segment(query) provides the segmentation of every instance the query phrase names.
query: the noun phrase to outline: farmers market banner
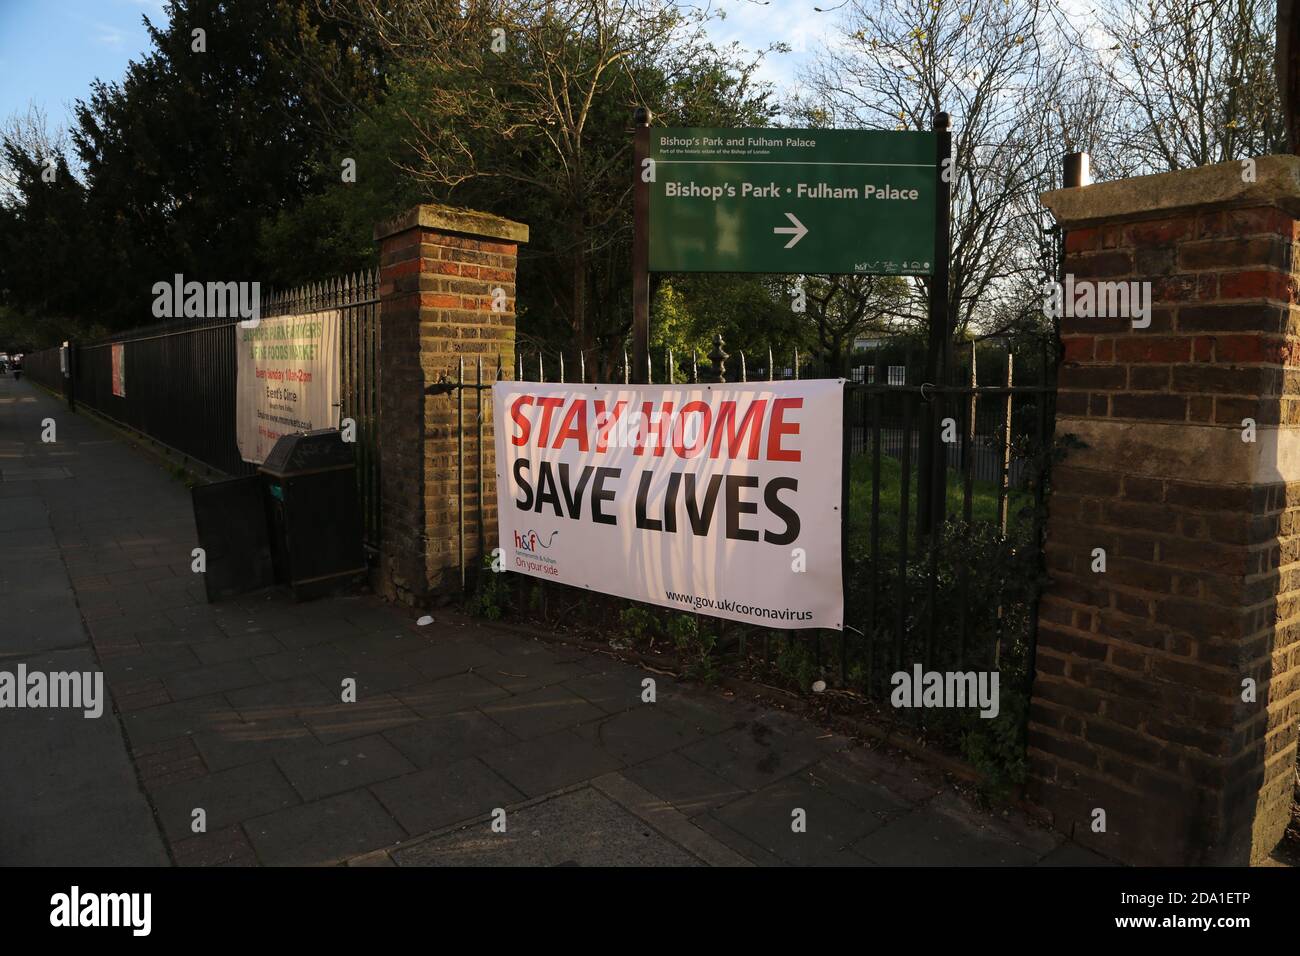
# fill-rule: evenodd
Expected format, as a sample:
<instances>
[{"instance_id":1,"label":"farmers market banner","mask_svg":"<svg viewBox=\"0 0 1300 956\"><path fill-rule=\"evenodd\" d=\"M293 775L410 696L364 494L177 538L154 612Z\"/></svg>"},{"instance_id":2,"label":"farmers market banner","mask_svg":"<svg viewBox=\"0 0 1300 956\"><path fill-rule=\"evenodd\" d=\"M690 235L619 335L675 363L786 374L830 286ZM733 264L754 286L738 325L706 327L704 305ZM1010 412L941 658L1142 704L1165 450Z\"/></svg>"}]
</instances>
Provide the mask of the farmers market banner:
<instances>
[{"instance_id":1,"label":"farmers market banner","mask_svg":"<svg viewBox=\"0 0 1300 956\"><path fill-rule=\"evenodd\" d=\"M285 434L338 426L340 311L328 311L261 319L249 328L242 323L235 325L237 356L236 438L242 460L263 463L278 439Z\"/></svg>"},{"instance_id":2,"label":"farmers market banner","mask_svg":"<svg viewBox=\"0 0 1300 956\"><path fill-rule=\"evenodd\" d=\"M501 381L493 387L501 558L505 569L670 608L778 628L842 628L841 527L843 383L837 379L794 382L672 386L564 385Z\"/></svg>"}]
</instances>

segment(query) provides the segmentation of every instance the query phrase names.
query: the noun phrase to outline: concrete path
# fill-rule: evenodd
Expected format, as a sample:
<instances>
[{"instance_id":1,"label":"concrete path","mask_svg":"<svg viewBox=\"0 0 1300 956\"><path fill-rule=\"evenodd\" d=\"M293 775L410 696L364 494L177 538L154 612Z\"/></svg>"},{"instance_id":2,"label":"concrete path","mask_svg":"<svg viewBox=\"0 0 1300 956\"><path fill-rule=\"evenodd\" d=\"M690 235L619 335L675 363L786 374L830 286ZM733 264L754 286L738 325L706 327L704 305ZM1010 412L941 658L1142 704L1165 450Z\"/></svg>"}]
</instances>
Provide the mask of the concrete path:
<instances>
[{"instance_id":1,"label":"concrete path","mask_svg":"<svg viewBox=\"0 0 1300 956\"><path fill-rule=\"evenodd\" d=\"M6 605L0 631L0 669L103 669L114 706L96 721L68 711L0 710L0 863L243 865L326 864L436 866L467 865L1073 865L1105 862L1018 817L981 815L922 768L872 751L796 717L616 662L441 612L430 626L367 595L295 605L278 590L210 606L189 561L195 538L189 492L157 460L28 383L0 377L0 589ZM357 680L357 703L340 702L344 679ZM41 443L41 421L57 423L57 443ZM646 677L656 681L656 703L641 700ZM806 833L791 828L798 810L806 819Z\"/></svg>"},{"instance_id":2,"label":"concrete path","mask_svg":"<svg viewBox=\"0 0 1300 956\"><path fill-rule=\"evenodd\" d=\"M36 395L34 387L0 377L0 671L84 672L100 670L85 627L72 581L79 571L64 560L77 554L73 541L103 532L104 547L121 551L111 570L118 574L133 568L132 556L145 553L100 523L107 502L120 511L119 528L147 504L130 486L143 462L96 428L60 411L57 402ZM0 709L0 865L99 865L166 864L167 855L128 753L119 722L108 703L101 718L87 718L80 709ZM41 442L42 418L55 417L57 443Z\"/></svg>"}]
</instances>

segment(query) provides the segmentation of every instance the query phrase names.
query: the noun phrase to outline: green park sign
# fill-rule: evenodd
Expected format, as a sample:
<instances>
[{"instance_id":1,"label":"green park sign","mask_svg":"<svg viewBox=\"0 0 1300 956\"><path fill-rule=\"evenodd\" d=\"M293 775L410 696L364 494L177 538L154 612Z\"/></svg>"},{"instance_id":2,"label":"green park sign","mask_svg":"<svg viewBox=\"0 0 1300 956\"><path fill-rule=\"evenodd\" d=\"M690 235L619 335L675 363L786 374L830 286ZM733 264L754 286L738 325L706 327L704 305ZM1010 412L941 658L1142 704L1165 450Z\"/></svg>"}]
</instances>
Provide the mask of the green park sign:
<instances>
[{"instance_id":1,"label":"green park sign","mask_svg":"<svg viewBox=\"0 0 1300 956\"><path fill-rule=\"evenodd\" d=\"M651 128L649 150L655 177L649 184L649 270L655 272L839 273L930 275L935 265L935 204L939 177L936 133L805 129L753 129Z\"/></svg>"}]
</instances>

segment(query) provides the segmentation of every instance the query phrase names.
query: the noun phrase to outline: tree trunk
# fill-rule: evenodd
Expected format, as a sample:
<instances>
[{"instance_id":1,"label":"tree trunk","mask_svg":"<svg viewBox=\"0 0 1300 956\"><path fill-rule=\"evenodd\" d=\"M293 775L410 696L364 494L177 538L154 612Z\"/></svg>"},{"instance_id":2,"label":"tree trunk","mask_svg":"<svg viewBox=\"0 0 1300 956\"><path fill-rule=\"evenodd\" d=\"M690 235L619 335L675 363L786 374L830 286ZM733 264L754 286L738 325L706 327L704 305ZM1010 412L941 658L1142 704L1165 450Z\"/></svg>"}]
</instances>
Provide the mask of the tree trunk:
<instances>
[{"instance_id":1,"label":"tree trunk","mask_svg":"<svg viewBox=\"0 0 1300 956\"><path fill-rule=\"evenodd\" d=\"M1288 149L1293 153L1300 153L1300 12L1296 8L1295 0L1278 0L1276 70L1288 139Z\"/></svg>"}]
</instances>

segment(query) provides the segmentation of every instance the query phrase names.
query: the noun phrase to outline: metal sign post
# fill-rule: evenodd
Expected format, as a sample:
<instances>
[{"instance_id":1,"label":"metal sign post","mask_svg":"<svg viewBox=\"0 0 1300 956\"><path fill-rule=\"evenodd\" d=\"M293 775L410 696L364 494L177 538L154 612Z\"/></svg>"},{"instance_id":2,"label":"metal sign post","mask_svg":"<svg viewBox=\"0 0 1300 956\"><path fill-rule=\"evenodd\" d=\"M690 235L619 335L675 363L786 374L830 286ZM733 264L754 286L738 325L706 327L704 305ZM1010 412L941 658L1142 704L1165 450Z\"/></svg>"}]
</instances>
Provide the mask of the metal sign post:
<instances>
[{"instance_id":1,"label":"metal sign post","mask_svg":"<svg viewBox=\"0 0 1300 956\"><path fill-rule=\"evenodd\" d=\"M926 382L940 386L948 384L946 379L951 362L950 290L949 286L951 162L952 136L950 114L939 112L934 119L935 146L934 176L937 195L933 215L933 269L929 281L928 311L929 317ZM937 396L927 404L920 450L917 523L919 535L929 535L934 528L935 516L943 516L945 509L947 455L941 441L941 410Z\"/></svg>"},{"instance_id":2,"label":"metal sign post","mask_svg":"<svg viewBox=\"0 0 1300 956\"><path fill-rule=\"evenodd\" d=\"M634 174L633 189L634 222L632 255L633 277L633 361L631 378L634 383L646 385L649 363L649 212L651 186L647 161L649 157L651 111L641 106L634 114L633 157Z\"/></svg>"}]
</instances>

